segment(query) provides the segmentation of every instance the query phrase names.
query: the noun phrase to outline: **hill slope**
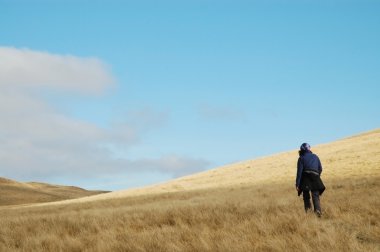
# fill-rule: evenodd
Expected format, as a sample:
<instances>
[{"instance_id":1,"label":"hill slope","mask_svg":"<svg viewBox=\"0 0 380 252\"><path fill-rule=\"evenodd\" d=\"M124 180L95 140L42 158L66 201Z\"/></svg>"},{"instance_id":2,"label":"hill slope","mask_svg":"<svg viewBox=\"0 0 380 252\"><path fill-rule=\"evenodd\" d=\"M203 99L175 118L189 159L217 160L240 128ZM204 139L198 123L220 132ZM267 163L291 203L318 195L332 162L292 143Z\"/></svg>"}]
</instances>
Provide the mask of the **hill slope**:
<instances>
[{"instance_id":1,"label":"hill slope","mask_svg":"<svg viewBox=\"0 0 380 252\"><path fill-rule=\"evenodd\" d=\"M77 198L103 193L105 192L100 191L89 191L78 187L70 186L51 185L51 184L33 182L23 183L0 177L0 191L1 195L0 200L0 206L7 205L14 205L32 203L37 203L57 201Z\"/></svg>"},{"instance_id":2,"label":"hill slope","mask_svg":"<svg viewBox=\"0 0 380 252\"><path fill-rule=\"evenodd\" d=\"M247 185L258 184L279 183L284 182L292 184L295 179L296 167L298 156L298 150L291 151L278 154L253 160L244 161L239 163L228 165L211 170L180 178L164 183L141 188L117 191L105 194L82 198L75 201L83 201L103 199L152 194L214 188L227 187L233 187L237 185ZM376 176L380 175L380 129L350 137L330 143L316 146L312 146L312 151L316 153L320 158L323 165L323 178L326 180L339 178Z\"/></svg>"}]
</instances>

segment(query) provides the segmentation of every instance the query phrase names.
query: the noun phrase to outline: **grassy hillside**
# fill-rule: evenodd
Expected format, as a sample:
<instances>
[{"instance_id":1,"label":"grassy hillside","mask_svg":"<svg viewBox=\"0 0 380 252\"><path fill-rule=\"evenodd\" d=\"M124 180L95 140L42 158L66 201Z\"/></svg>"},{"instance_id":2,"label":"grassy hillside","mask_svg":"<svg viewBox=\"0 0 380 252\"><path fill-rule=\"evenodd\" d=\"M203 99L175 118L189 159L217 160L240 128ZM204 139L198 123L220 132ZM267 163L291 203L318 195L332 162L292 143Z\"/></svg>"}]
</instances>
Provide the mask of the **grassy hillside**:
<instances>
[{"instance_id":1,"label":"grassy hillside","mask_svg":"<svg viewBox=\"0 0 380 252\"><path fill-rule=\"evenodd\" d=\"M71 199L93 195L103 193L102 191L89 191L78 187L70 186L51 185L51 184L31 182L27 183L22 183L8 179L4 178L0 178L0 206L9 205L16 205L21 204L36 203L58 201L67 199Z\"/></svg>"},{"instance_id":2,"label":"grassy hillside","mask_svg":"<svg viewBox=\"0 0 380 252\"><path fill-rule=\"evenodd\" d=\"M192 190L217 188L224 187L233 187L243 185L252 185L282 182L294 184L298 154L298 150L291 151L278 154L253 160L249 160L184 177L160 184L137 189L116 191L111 193L75 200L75 202L82 201L105 199L132 196L173 192L179 192ZM330 143L316 146L312 146L312 151L316 153L320 157L323 167L323 178L328 181L333 179L357 178L371 176L380 176L380 129L376 130Z\"/></svg>"},{"instance_id":3,"label":"grassy hillside","mask_svg":"<svg viewBox=\"0 0 380 252\"><path fill-rule=\"evenodd\" d=\"M380 129L371 132L313 148L324 164L323 178L327 189L321 199L323 215L320 219L313 215L304 213L302 199L296 195L294 186L295 164L297 160L297 152L293 151L251 161L243 162L146 188L111 193L57 204L41 205L30 207L0 207L0 251L322 251L380 251L380 194L376 192L380 191Z\"/></svg>"}]
</instances>

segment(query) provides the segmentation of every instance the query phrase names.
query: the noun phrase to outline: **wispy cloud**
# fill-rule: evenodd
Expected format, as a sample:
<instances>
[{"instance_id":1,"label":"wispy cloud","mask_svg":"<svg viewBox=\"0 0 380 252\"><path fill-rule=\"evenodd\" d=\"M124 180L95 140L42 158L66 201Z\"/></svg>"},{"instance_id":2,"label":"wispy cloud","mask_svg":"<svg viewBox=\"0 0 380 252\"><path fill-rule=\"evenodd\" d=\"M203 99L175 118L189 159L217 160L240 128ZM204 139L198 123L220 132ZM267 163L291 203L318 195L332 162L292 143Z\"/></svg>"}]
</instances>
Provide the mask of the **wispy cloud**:
<instances>
[{"instance_id":1,"label":"wispy cloud","mask_svg":"<svg viewBox=\"0 0 380 252\"><path fill-rule=\"evenodd\" d=\"M199 105L197 109L197 111L200 117L205 120L210 121L225 121L234 122L243 120L245 116L244 111L237 109L238 108L223 106L213 105L206 103L202 103L204 104Z\"/></svg>"},{"instance_id":2,"label":"wispy cloud","mask_svg":"<svg viewBox=\"0 0 380 252\"><path fill-rule=\"evenodd\" d=\"M0 163L2 176L26 180L47 180L51 178L62 176L69 177L88 177L114 174L117 181L117 175L141 170L148 171L156 171L177 176L204 169L207 165L207 161L173 155L154 159L148 158L133 160L129 157L117 158L112 154L112 149L130 147L138 144L143 132L148 129L147 125L153 125L158 127L167 120L167 114L146 108L129 113L126 119L112 123L110 128L106 129L100 127L95 124L73 117L56 109L51 102L43 99L38 91L51 90L72 92L97 95L101 94L114 85L115 79L105 63L98 59L53 54L25 49L0 47Z\"/></svg>"},{"instance_id":3,"label":"wispy cloud","mask_svg":"<svg viewBox=\"0 0 380 252\"><path fill-rule=\"evenodd\" d=\"M198 158L191 158L183 156L177 155L167 155L157 159L142 159L131 162L130 166L144 170L157 170L166 173L172 174L176 177L182 176L201 171L207 168L210 164L210 162L204 159Z\"/></svg>"}]
</instances>

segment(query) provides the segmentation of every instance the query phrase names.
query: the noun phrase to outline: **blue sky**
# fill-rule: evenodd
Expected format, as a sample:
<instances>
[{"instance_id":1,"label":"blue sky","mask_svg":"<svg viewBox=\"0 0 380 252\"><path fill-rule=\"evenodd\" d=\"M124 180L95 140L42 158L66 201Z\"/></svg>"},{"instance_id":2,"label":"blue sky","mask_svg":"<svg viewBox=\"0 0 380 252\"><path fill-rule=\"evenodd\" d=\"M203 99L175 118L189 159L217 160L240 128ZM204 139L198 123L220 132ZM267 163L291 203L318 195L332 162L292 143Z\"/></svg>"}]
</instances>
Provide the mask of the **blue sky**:
<instances>
[{"instance_id":1,"label":"blue sky","mask_svg":"<svg viewBox=\"0 0 380 252\"><path fill-rule=\"evenodd\" d=\"M0 91L3 95L0 132L0 176L26 181L30 180L76 185L91 189L115 190L145 185L239 161L295 149L305 140L313 146L376 128L380 126L380 14L380 1L119 1L20 1L0 0L0 70Z\"/></svg>"}]
</instances>

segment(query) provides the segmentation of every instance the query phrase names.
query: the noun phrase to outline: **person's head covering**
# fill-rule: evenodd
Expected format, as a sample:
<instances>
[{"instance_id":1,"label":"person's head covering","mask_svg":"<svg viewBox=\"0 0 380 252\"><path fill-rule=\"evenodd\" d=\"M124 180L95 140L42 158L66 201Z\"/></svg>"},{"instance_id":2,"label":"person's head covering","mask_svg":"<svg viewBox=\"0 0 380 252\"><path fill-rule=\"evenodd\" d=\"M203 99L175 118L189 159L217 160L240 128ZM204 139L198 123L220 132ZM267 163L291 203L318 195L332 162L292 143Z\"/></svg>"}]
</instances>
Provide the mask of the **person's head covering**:
<instances>
[{"instance_id":1,"label":"person's head covering","mask_svg":"<svg viewBox=\"0 0 380 252\"><path fill-rule=\"evenodd\" d=\"M303 151L310 151L310 145L308 143L304 143L300 146L300 150Z\"/></svg>"}]
</instances>

